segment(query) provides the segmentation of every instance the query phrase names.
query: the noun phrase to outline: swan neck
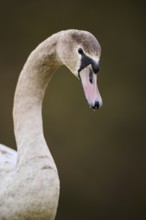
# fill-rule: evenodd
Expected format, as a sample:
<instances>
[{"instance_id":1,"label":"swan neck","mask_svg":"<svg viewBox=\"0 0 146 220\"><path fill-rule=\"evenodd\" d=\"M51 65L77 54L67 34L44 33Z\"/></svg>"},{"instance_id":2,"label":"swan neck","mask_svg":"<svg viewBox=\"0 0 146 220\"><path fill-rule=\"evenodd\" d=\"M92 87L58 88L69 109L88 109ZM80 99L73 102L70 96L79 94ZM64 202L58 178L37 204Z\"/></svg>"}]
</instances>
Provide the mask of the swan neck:
<instances>
[{"instance_id":1,"label":"swan neck","mask_svg":"<svg viewBox=\"0 0 146 220\"><path fill-rule=\"evenodd\" d=\"M56 50L57 46L58 36L54 35L46 40L37 47L30 55L26 63L23 68L18 81L15 93L14 102L13 114L14 124L14 131L18 150L18 159L20 159L19 157L24 157L25 159L41 153L46 155L48 148L44 138L43 132L42 115L42 103L45 91L49 81L56 70L61 64L60 60L58 59Z\"/></svg>"}]
</instances>

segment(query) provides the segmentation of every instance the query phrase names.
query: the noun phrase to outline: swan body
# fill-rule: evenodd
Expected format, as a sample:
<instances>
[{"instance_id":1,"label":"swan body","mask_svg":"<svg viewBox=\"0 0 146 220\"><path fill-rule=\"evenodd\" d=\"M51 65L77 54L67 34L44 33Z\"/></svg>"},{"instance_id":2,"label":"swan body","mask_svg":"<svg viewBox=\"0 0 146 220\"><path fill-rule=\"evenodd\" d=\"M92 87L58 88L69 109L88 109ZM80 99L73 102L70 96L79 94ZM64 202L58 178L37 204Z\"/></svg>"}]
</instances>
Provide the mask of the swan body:
<instances>
[{"instance_id":1,"label":"swan body","mask_svg":"<svg viewBox=\"0 0 146 220\"><path fill-rule=\"evenodd\" d=\"M29 56L20 74L17 85L14 98L13 116L14 124L14 130L17 146L17 152L3 145L0 145L0 220L54 220L58 204L60 186L58 174L56 166L43 135L42 112L42 102L46 88L54 72L62 65L66 65L71 71L71 72L81 80L86 99L91 107L95 109L100 107L102 104L102 100L97 87L97 74L99 67L99 62L101 50L99 43L91 33L85 31L73 30L67 30L56 33L40 44Z\"/></svg>"}]
</instances>

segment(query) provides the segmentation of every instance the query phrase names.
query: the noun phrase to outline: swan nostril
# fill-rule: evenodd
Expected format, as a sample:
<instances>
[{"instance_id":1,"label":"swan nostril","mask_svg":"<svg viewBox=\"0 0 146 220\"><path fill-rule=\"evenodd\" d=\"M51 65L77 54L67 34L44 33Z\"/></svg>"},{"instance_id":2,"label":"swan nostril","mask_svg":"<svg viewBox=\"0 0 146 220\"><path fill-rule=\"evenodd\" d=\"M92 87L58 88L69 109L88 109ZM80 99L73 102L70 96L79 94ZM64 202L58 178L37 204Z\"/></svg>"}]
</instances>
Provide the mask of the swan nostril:
<instances>
[{"instance_id":1,"label":"swan nostril","mask_svg":"<svg viewBox=\"0 0 146 220\"><path fill-rule=\"evenodd\" d=\"M93 109L98 109L100 106L99 101L95 101L95 104L91 106Z\"/></svg>"}]
</instances>

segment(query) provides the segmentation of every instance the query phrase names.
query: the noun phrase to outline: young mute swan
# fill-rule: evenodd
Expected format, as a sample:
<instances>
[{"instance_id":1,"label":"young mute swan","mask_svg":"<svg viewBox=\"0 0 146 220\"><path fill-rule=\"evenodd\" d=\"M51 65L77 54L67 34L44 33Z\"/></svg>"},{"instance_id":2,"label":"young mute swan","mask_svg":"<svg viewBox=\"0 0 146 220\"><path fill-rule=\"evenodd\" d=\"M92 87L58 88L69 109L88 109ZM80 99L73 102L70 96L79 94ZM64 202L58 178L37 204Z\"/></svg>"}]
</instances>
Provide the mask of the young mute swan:
<instances>
[{"instance_id":1,"label":"young mute swan","mask_svg":"<svg viewBox=\"0 0 146 220\"><path fill-rule=\"evenodd\" d=\"M14 129L17 146L17 152L3 145L0 145L0 220L54 220L58 204L59 192L59 181L57 169L43 135L42 114L42 102L47 85L53 74L62 64L69 68L74 75L80 79L87 101L92 108L95 109L99 108L102 104L102 100L97 87L97 73L99 69L99 62L101 50L99 43L91 33L85 31L75 30L66 30L54 34L43 42L31 53L26 62L19 77L16 89L14 100L13 116L14 122Z\"/></svg>"}]
</instances>

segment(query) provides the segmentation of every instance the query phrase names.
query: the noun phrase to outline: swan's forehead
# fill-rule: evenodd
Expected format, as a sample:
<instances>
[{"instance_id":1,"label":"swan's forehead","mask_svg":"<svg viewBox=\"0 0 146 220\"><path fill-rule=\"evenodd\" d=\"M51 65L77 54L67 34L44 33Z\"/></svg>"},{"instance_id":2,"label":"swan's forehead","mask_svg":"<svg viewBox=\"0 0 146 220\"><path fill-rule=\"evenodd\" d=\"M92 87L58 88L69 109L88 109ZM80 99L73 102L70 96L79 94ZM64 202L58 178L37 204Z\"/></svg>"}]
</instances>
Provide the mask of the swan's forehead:
<instances>
[{"instance_id":1,"label":"swan's forehead","mask_svg":"<svg viewBox=\"0 0 146 220\"><path fill-rule=\"evenodd\" d=\"M101 48L100 45L97 40L93 35L88 32L82 32L78 33L72 33L72 37L73 41L77 43L78 45L82 46L82 47L85 51L86 53L97 56L99 57L101 52Z\"/></svg>"}]
</instances>

